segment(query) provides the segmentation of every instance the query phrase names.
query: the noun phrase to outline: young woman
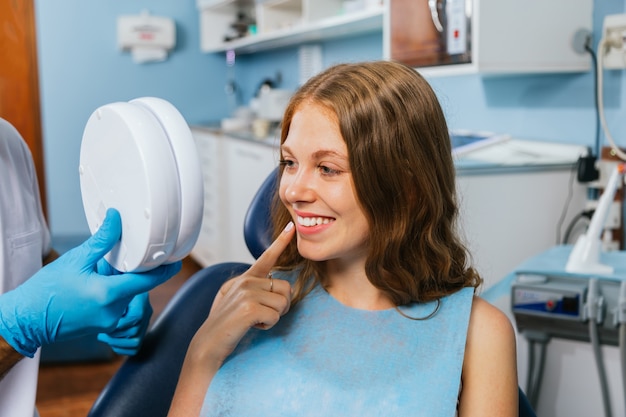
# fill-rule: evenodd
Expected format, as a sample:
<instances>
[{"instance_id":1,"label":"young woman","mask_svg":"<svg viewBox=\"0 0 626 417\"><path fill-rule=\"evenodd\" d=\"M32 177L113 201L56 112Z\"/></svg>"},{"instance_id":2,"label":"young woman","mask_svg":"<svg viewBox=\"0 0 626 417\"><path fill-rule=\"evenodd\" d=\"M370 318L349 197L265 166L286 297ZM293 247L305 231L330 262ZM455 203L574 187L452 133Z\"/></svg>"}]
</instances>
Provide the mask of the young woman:
<instances>
[{"instance_id":1,"label":"young woman","mask_svg":"<svg viewBox=\"0 0 626 417\"><path fill-rule=\"evenodd\" d=\"M245 274L225 283L215 300L210 315L191 341L170 412L171 416L337 416L517 416L517 386L515 340L511 324L504 314L473 294L482 280L469 263L469 257L456 231L457 206L455 176L447 125L435 94L425 80L412 69L396 63L382 62L337 65L312 78L294 94L284 116L281 137L281 168L273 219L277 231L274 243Z\"/></svg>"}]
</instances>

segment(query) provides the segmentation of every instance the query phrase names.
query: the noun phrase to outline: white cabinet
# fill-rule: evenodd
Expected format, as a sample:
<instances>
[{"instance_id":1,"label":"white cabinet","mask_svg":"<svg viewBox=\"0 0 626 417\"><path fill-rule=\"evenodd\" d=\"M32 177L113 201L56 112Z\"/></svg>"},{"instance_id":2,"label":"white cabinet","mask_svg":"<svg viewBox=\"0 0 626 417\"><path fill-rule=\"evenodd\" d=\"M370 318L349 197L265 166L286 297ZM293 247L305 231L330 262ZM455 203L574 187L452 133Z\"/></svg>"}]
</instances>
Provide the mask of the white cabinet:
<instances>
[{"instance_id":1,"label":"white cabinet","mask_svg":"<svg viewBox=\"0 0 626 417\"><path fill-rule=\"evenodd\" d=\"M265 143L237 139L206 129L193 127L192 131L198 150L204 178L204 215L198 240L191 253L192 257L203 267L222 262L252 262L253 258L250 254L245 243L243 231L244 219L251 201L261 184L278 163L278 149Z\"/></svg>"},{"instance_id":2,"label":"white cabinet","mask_svg":"<svg viewBox=\"0 0 626 417\"><path fill-rule=\"evenodd\" d=\"M496 284L525 260L557 244L557 228L565 206L569 208L563 221L565 226L583 209L586 199L586 186L572 182L572 168L563 166L559 168L548 167L528 168L522 171L518 167L506 168L490 172L461 174L457 178L457 187L460 197L460 217L459 222L474 264L484 280L483 290Z\"/></svg>"},{"instance_id":3,"label":"white cabinet","mask_svg":"<svg viewBox=\"0 0 626 417\"><path fill-rule=\"evenodd\" d=\"M491 74L584 71L590 70L589 54L576 52L572 44L578 30L586 30L591 33L593 22L593 0L446 0L387 0L384 30L384 57L402 62L417 68L425 75L451 75L475 72Z\"/></svg>"},{"instance_id":4,"label":"white cabinet","mask_svg":"<svg viewBox=\"0 0 626 417\"><path fill-rule=\"evenodd\" d=\"M489 288L510 273L525 260L561 242L567 226L584 208L587 197L587 186L576 181L576 160L587 152L585 146L533 141L510 138L511 139L469 152L456 161L460 213L459 224L477 270L485 280L483 289Z\"/></svg>"},{"instance_id":5,"label":"white cabinet","mask_svg":"<svg viewBox=\"0 0 626 417\"><path fill-rule=\"evenodd\" d=\"M219 135L207 130L192 129L193 136L197 147L203 175L204 189L204 211L201 229L196 243L190 255L202 266L207 266L224 260L226 255L222 242L223 237L226 233L225 224L221 219L222 214L225 210L223 195L225 191L225 187L221 178L225 167L223 160L220 156L222 152L221 147L223 142Z\"/></svg>"},{"instance_id":6,"label":"white cabinet","mask_svg":"<svg viewBox=\"0 0 626 417\"><path fill-rule=\"evenodd\" d=\"M382 30L384 8L381 3L374 1L364 1L362 9L346 12L343 8L344 1L338 0L251 0L196 0L200 13L200 23L201 49L205 52L217 52L233 50L239 53L249 53L308 42L341 37ZM255 19L257 32L236 40L224 41L224 36L230 26L236 19L238 12Z\"/></svg>"},{"instance_id":7,"label":"white cabinet","mask_svg":"<svg viewBox=\"0 0 626 417\"><path fill-rule=\"evenodd\" d=\"M254 196L261 185L278 163L278 149L264 144L230 138L225 138L224 142L225 148L224 158L227 164L225 171L225 181L227 185L224 193L227 206L226 220L228 237L226 251L228 255L228 261L251 262L253 259L245 243L243 229L246 212Z\"/></svg>"}]
</instances>

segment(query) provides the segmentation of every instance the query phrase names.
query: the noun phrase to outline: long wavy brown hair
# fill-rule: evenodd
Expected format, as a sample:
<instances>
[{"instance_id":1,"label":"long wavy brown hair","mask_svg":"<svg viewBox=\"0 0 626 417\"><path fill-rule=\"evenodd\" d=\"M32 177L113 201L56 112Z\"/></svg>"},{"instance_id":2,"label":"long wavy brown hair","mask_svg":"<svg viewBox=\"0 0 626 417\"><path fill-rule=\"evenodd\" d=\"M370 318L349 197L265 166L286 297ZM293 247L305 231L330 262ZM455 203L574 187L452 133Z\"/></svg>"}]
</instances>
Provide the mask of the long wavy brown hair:
<instances>
[{"instance_id":1,"label":"long wavy brown hair","mask_svg":"<svg viewBox=\"0 0 626 417\"><path fill-rule=\"evenodd\" d=\"M336 65L313 77L294 94L285 112L281 132L281 145L286 140L293 116L303 104L318 104L337 115L340 131L347 147L356 196L369 223L368 252L365 269L368 280L392 299L396 305L437 300L464 287L478 287L483 280L469 264L469 255L457 232L456 223L458 211L454 166L447 123L434 91L416 71L401 64L385 61ZM299 253L293 240L277 262L277 269L299 269L293 301L297 303L318 283L324 285L324 263L306 260ZM276 190L273 205L274 236L278 234L291 219Z\"/></svg>"}]
</instances>

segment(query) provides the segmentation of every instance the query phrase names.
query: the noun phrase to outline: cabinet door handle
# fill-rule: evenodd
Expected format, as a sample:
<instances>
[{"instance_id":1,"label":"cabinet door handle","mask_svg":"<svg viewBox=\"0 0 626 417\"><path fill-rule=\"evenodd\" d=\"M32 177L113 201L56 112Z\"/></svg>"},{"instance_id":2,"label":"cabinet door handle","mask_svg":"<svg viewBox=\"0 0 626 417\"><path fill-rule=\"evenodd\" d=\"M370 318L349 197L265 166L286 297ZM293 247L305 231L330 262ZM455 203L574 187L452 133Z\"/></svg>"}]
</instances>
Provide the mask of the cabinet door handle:
<instances>
[{"instance_id":1,"label":"cabinet door handle","mask_svg":"<svg viewBox=\"0 0 626 417\"><path fill-rule=\"evenodd\" d=\"M428 4L430 11L432 20L434 25L438 32L443 32L443 27L440 20L439 16L438 7L438 0L428 0Z\"/></svg>"}]
</instances>

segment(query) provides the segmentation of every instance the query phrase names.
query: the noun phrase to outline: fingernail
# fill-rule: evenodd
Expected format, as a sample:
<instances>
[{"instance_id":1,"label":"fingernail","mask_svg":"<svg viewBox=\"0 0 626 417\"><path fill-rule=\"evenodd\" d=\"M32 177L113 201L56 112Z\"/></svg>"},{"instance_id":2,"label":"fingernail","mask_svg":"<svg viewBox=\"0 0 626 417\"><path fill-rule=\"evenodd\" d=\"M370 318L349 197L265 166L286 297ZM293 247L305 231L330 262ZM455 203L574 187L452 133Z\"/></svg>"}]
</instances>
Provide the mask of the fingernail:
<instances>
[{"instance_id":1,"label":"fingernail","mask_svg":"<svg viewBox=\"0 0 626 417\"><path fill-rule=\"evenodd\" d=\"M287 232L294 228L294 223L291 221L285 226L284 231L285 232Z\"/></svg>"}]
</instances>

